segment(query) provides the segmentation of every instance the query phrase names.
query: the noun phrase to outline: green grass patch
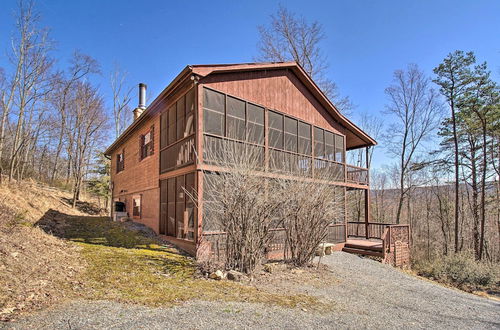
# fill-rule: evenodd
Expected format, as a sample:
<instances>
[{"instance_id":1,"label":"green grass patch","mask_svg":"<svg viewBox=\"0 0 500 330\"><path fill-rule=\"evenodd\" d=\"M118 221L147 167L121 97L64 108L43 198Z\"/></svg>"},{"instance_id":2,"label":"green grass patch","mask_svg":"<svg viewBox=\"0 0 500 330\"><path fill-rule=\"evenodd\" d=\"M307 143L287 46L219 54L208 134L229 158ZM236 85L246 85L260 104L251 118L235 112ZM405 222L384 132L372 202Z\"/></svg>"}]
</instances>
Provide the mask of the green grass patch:
<instances>
[{"instance_id":1,"label":"green grass patch","mask_svg":"<svg viewBox=\"0 0 500 330\"><path fill-rule=\"evenodd\" d=\"M83 285L79 294L88 299L102 299L156 306L170 306L193 299L213 301L230 301L264 303L286 307L306 307L311 310L324 311L331 309L331 305L322 303L315 297L302 294L287 295L267 292L251 286L229 281L214 281L196 277L196 264L194 260L179 253L174 249L163 246L157 239L144 237L138 232L129 230L120 223L112 222L108 218L96 217L73 217L64 229L64 235L82 248L81 253L87 265L81 281Z\"/></svg>"}]
</instances>

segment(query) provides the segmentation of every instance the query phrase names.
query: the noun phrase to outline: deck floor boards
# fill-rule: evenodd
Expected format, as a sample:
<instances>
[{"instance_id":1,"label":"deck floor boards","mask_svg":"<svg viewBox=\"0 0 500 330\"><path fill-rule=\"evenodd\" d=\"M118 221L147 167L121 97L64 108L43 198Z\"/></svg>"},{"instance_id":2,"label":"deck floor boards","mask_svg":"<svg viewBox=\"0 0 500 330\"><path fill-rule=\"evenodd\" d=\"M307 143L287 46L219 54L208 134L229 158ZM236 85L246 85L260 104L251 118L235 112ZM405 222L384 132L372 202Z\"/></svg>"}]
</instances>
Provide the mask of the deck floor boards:
<instances>
[{"instance_id":1,"label":"deck floor boards","mask_svg":"<svg viewBox=\"0 0 500 330\"><path fill-rule=\"evenodd\" d=\"M380 240L374 240L358 239L354 239L348 238L346 242L346 245L358 246L360 247L369 249L370 248L376 248L381 249L382 247L382 241Z\"/></svg>"}]
</instances>

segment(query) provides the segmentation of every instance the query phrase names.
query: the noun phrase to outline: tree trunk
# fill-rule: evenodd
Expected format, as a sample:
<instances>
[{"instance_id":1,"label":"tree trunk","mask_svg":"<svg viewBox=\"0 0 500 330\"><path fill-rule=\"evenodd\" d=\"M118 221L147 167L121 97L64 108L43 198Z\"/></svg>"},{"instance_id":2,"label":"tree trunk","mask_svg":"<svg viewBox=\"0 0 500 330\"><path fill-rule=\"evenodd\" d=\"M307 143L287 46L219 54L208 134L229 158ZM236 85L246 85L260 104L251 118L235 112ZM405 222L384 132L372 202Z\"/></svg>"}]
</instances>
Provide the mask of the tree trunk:
<instances>
[{"instance_id":1,"label":"tree trunk","mask_svg":"<svg viewBox=\"0 0 500 330\"><path fill-rule=\"evenodd\" d=\"M483 155L482 166L481 189L481 222L480 235L479 252L478 259L481 260L483 256L484 244L484 236L486 216L486 186L487 164L487 134L486 121L481 117L483 133L482 131L483 139L482 144Z\"/></svg>"},{"instance_id":2,"label":"tree trunk","mask_svg":"<svg viewBox=\"0 0 500 330\"><path fill-rule=\"evenodd\" d=\"M454 235L455 241L454 240L455 249L455 253L459 253L459 149L457 132L456 125L456 115L454 101L454 97L452 94L451 99L452 123L454 150L454 158L455 180L455 192L454 211L455 233L454 231L455 237Z\"/></svg>"}]
</instances>

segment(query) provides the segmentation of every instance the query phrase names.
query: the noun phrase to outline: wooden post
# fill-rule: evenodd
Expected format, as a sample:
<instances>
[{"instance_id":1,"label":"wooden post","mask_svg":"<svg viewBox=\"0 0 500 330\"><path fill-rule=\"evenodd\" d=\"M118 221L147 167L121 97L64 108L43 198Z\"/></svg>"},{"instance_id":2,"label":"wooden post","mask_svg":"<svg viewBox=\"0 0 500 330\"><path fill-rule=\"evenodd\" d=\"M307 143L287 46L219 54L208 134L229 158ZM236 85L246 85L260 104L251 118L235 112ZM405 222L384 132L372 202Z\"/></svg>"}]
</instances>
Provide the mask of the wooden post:
<instances>
[{"instance_id":1,"label":"wooden post","mask_svg":"<svg viewBox=\"0 0 500 330\"><path fill-rule=\"evenodd\" d=\"M369 149L370 148L366 147L366 157L367 177L367 187L365 190L365 211L364 209L365 215L365 229L366 239L369 239L369 223L371 219L370 218L370 204L369 173L369 163L370 165L369 158Z\"/></svg>"}]
</instances>

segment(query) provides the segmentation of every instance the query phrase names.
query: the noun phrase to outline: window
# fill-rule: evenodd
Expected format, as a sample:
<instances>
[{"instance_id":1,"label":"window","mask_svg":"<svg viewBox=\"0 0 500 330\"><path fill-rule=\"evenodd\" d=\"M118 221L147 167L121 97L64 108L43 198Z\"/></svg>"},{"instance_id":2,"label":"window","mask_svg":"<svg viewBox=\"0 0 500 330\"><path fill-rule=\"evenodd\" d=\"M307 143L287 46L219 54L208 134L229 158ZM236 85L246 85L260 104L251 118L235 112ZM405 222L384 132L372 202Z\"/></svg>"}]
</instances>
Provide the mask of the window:
<instances>
[{"instance_id":1,"label":"window","mask_svg":"<svg viewBox=\"0 0 500 330\"><path fill-rule=\"evenodd\" d=\"M133 217L141 217L141 195L135 195L137 196L133 196Z\"/></svg>"},{"instance_id":2,"label":"window","mask_svg":"<svg viewBox=\"0 0 500 330\"><path fill-rule=\"evenodd\" d=\"M122 150L122 152L118 154L117 153L117 157L116 162L117 160L116 167L116 173L118 173L124 170L124 150Z\"/></svg>"},{"instance_id":3,"label":"window","mask_svg":"<svg viewBox=\"0 0 500 330\"><path fill-rule=\"evenodd\" d=\"M151 126L150 130L145 134L141 135L140 142L140 158L141 160L149 156L153 155L154 151L154 126Z\"/></svg>"}]
</instances>

